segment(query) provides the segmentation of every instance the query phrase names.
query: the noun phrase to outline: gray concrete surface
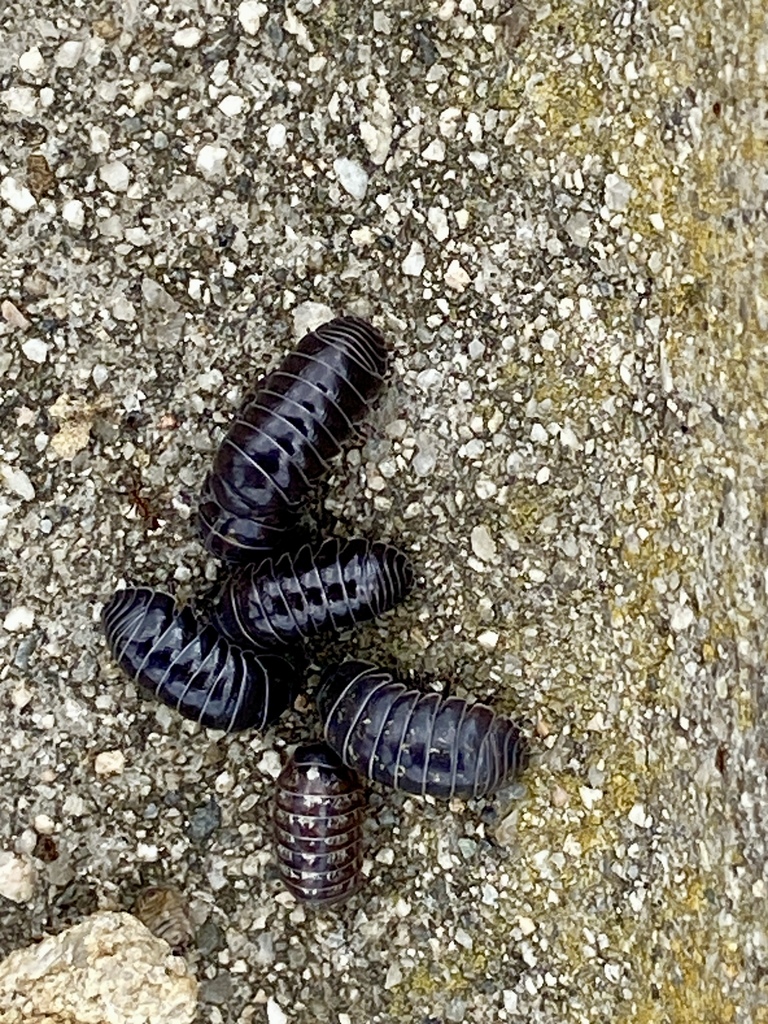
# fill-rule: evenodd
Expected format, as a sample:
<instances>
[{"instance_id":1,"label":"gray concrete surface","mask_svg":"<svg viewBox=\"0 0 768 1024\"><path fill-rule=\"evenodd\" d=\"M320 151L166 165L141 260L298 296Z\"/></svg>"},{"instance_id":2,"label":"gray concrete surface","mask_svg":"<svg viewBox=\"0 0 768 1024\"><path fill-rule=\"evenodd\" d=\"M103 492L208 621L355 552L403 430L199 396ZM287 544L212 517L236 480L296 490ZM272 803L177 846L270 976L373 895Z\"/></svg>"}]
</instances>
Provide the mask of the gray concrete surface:
<instances>
[{"instance_id":1,"label":"gray concrete surface","mask_svg":"<svg viewBox=\"0 0 768 1024\"><path fill-rule=\"evenodd\" d=\"M236 5L203 0L5 3L0 27L0 270L2 387L0 837L3 883L21 902L0 897L0 955L97 908L128 909L142 884L168 882L184 891L200 930L193 958L201 985L200 1021L339 1022L768 1022L766 907L766 451L768 447L767 118L768 31L763 1L498 4L495 0L420 4L317 2ZM344 909L310 914L279 893L267 832L268 798L287 745L317 732L310 699L264 736L209 735L142 700L107 660L97 617L119 578L172 586L183 599L216 574L197 542L189 515L212 450L244 387L287 349L314 306L372 316L396 351L393 381L365 433L327 481L326 527L394 539L411 549L424 583L407 606L344 644L484 698L530 722L538 754L523 783L477 805L448 807L375 791L367 828L369 885Z\"/></svg>"}]
</instances>

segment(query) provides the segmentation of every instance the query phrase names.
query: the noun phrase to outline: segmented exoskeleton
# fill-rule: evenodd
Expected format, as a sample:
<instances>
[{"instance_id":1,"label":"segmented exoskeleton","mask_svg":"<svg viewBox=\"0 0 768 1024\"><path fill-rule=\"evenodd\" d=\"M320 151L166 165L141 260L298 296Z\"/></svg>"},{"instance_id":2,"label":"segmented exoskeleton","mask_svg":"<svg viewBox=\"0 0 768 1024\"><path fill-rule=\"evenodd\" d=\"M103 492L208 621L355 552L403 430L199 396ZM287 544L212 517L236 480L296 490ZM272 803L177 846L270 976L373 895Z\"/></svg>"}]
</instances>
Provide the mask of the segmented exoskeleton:
<instances>
[{"instance_id":1,"label":"segmented exoskeleton","mask_svg":"<svg viewBox=\"0 0 768 1024\"><path fill-rule=\"evenodd\" d=\"M212 603L211 621L225 635L236 642L266 648L307 640L324 631L340 631L373 619L403 600L413 585L413 572L406 555L389 544L358 539L344 540L332 537L315 550L307 545L296 552L238 569L224 584Z\"/></svg>"},{"instance_id":2,"label":"segmented exoskeleton","mask_svg":"<svg viewBox=\"0 0 768 1024\"><path fill-rule=\"evenodd\" d=\"M326 741L348 767L377 782L412 793L447 799L452 797L473 798L492 792L523 768L527 760L527 743L514 723L483 704L408 688L390 673L366 662L350 661L326 671L317 700Z\"/></svg>"},{"instance_id":3,"label":"segmented exoskeleton","mask_svg":"<svg viewBox=\"0 0 768 1024\"><path fill-rule=\"evenodd\" d=\"M205 547L213 554L234 563L261 560L266 554L290 545L290 530L295 527L307 496L368 409L383 380L387 367L387 355L382 334L365 321L351 315L328 322L305 336L294 351L260 381L240 409L219 448L203 486L197 515Z\"/></svg>"},{"instance_id":4,"label":"segmented exoskeleton","mask_svg":"<svg viewBox=\"0 0 768 1024\"><path fill-rule=\"evenodd\" d=\"M323 743L313 743L298 747L278 778L275 791L273 816L278 865L284 884L299 900L314 904L329 904L343 901L359 888L362 880L362 848L361 825L365 798L358 777Z\"/></svg>"},{"instance_id":5,"label":"segmented exoskeleton","mask_svg":"<svg viewBox=\"0 0 768 1024\"><path fill-rule=\"evenodd\" d=\"M261 655L235 646L210 625L201 625L190 608L176 610L173 596L144 586L117 591L104 607L102 618L107 643L115 661L133 680L184 716L209 727L231 732L253 727L260 729L277 718L291 704L296 691L294 670L288 661L275 655Z\"/></svg>"}]
</instances>

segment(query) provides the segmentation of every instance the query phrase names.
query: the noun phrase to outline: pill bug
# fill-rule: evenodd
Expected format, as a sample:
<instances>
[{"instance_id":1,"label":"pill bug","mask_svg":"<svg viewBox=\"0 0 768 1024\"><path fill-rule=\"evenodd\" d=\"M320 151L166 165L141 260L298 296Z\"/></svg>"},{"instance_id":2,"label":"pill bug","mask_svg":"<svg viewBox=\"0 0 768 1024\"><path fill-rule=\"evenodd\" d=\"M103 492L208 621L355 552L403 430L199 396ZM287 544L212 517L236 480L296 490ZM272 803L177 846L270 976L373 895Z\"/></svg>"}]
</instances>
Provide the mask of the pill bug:
<instances>
[{"instance_id":1,"label":"pill bug","mask_svg":"<svg viewBox=\"0 0 768 1024\"><path fill-rule=\"evenodd\" d=\"M295 670L285 659L272 655L261 655L236 647L209 625L201 625L190 607L176 611L173 596L147 587L136 587L117 591L105 605L102 620L108 646L115 661L133 680L185 716L205 726L231 732L253 727L260 729L277 718L293 702Z\"/></svg>"},{"instance_id":2,"label":"pill bug","mask_svg":"<svg viewBox=\"0 0 768 1024\"><path fill-rule=\"evenodd\" d=\"M433 693L423 693L395 680L392 673L365 662L350 661L325 672L317 699L325 740L348 767L377 782L412 793L447 799L454 797L470 798L485 795L522 770L527 761L527 743L514 723L483 704Z\"/></svg>"},{"instance_id":3,"label":"pill bug","mask_svg":"<svg viewBox=\"0 0 768 1024\"><path fill-rule=\"evenodd\" d=\"M290 543L290 530L295 527L307 496L369 407L384 378L388 359L382 334L368 323L352 315L332 320L306 335L278 367L260 380L235 417L216 454L212 469L205 478L198 508L198 524L207 551L232 563L253 561Z\"/></svg>"},{"instance_id":4,"label":"pill bug","mask_svg":"<svg viewBox=\"0 0 768 1024\"><path fill-rule=\"evenodd\" d=\"M278 558L241 567L231 575L211 603L211 620L218 630L235 642L266 648L306 640L324 631L340 631L373 619L403 600L413 586L413 571L406 555L392 545L358 538L349 540L330 538L314 550L307 544L294 554L286 553Z\"/></svg>"},{"instance_id":5,"label":"pill bug","mask_svg":"<svg viewBox=\"0 0 768 1024\"><path fill-rule=\"evenodd\" d=\"M187 901L181 892L173 886L160 885L146 887L139 893L133 906L132 912L153 934L166 941L174 953L181 954L191 944L194 933L194 926Z\"/></svg>"},{"instance_id":6,"label":"pill bug","mask_svg":"<svg viewBox=\"0 0 768 1024\"><path fill-rule=\"evenodd\" d=\"M361 785L355 773L343 765L337 756L325 743L315 742L298 747L278 777L273 804L273 823L279 871L286 888L299 900L310 904L325 905L342 901L358 889L362 881L362 818L365 799Z\"/></svg>"}]
</instances>

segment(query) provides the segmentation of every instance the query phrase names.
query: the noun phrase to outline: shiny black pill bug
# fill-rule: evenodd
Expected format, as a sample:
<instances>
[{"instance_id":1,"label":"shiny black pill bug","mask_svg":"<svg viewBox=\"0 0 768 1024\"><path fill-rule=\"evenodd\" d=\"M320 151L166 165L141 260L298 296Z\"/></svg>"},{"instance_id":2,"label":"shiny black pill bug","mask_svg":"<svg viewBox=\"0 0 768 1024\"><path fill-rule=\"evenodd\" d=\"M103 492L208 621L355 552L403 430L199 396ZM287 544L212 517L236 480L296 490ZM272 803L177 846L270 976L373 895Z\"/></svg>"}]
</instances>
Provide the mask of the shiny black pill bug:
<instances>
[{"instance_id":1,"label":"shiny black pill bug","mask_svg":"<svg viewBox=\"0 0 768 1024\"><path fill-rule=\"evenodd\" d=\"M278 367L260 380L235 417L216 454L212 468L204 482L198 508L198 522L204 545L209 552L232 563L256 561L290 543L290 532L296 525L306 498L367 411L387 372L387 352L382 334L363 319L349 315L332 320L306 335Z\"/></svg>"},{"instance_id":2,"label":"shiny black pill bug","mask_svg":"<svg viewBox=\"0 0 768 1024\"><path fill-rule=\"evenodd\" d=\"M349 540L330 538L314 549L307 545L296 552L240 568L227 580L212 602L211 622L225 635L236 642L266 648L307 640L322 632L343 630L371 620L403 601L413 586L413 571L407 556L393 545L358 538Z\"/></svg>"},{"instance_id":3,"label":"shiny black pill bug","mask_svg":"<svg viewBox=\"0 0 768 1024\"><path fill-rule=\"evenodd\" d=\"M273 808L273 822L279 870L285 886L297 899L310 904L327 905L347 899L362 884L362 841L361 830L365 799L359 779L324 742L315 742L298 747L277 779Z\"/></svg>"},{"instance_id":4,"label":"shiny black pill bug","mask_svg":"<svg viewBox=\"0 0 768 1024\"><path fill-rule=\"evenodd\" d=\"M262 655L236 647L209 625L201 625L190 608L177 610L172 595L146 587L135 587L117 591L104 606L102 620L108 646L115 661L130 678L184 716L208 727L232 732L250 728L260 729L276 719L292 703L296 690L296 672L287 660L273 655Z\"/></svg>"},{"instance_id":5,"label":"shiny black pill bug","mask_svg":"<svg viewBox=\"0 0 768 1024\"><path fill-rule=\"evenodd\" d=\"M376 782L411 793L449 799L454 796L468 799L490 793L523 769L527 761L527 744L514 722L483 704L408 688L389 672L366 662L350 661L328 670L324 675L317 699L325 740L347 766Z\"/></svg>"}]
</instances>

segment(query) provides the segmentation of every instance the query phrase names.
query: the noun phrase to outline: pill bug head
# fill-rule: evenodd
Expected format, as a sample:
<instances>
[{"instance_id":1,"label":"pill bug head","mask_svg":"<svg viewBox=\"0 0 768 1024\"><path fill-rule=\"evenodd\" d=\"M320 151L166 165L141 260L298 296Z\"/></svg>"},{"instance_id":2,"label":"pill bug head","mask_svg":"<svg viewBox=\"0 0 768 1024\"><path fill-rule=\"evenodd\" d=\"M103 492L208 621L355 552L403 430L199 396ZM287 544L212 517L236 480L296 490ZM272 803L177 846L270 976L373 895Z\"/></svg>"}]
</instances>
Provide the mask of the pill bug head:
<instances>
[{"instance_id":1,"label":"pill bug head","mask_svg":"<svg viewBox=\"0 0 768 1024\"><path fill-rule=\"evenodd\" d=\"M385 679L392 679L392 673L379 669L372 663L361 660L350 660L343 663L330 666L322 673L316 696L316 701L321 723L325 726L339 701L347 696L355 687L361 685L367 687L369 677L373 674Z\"/></svg>"}]
</instances>

